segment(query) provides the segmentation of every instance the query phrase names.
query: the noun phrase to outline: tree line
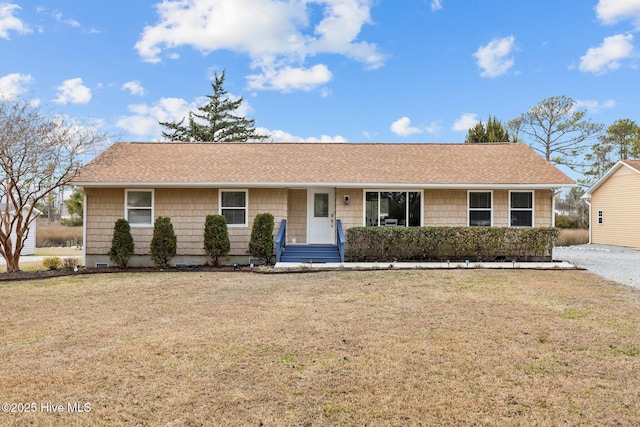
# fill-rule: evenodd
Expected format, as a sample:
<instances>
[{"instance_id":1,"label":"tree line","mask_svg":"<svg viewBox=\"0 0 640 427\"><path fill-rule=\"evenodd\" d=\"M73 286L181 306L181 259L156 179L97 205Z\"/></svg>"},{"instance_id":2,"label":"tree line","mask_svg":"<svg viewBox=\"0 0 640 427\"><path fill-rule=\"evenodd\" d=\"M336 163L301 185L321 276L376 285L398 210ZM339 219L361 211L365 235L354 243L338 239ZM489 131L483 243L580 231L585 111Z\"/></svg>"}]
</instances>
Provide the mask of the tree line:
<instances>
[{"instance_id":1,"label":"tree line","mask_svg":"<svg viewBox=\"0 0 640 427\"><path fill-rule=\"evenodd\" d=\"M586 115L586 111L576 108L576 101L567 96L557 96L544 99L528 111L504 124L494 117L490 116L486 124L481 121L468 130L464 143L513 142L525 142L552 164L565 166L584 176L577 181L584 187L590 186L607 172L618 160L636 159L640 157L640 127L632 119L619 119L606 128L604 124L592 122Z\"/></svg>"}]
</instances>

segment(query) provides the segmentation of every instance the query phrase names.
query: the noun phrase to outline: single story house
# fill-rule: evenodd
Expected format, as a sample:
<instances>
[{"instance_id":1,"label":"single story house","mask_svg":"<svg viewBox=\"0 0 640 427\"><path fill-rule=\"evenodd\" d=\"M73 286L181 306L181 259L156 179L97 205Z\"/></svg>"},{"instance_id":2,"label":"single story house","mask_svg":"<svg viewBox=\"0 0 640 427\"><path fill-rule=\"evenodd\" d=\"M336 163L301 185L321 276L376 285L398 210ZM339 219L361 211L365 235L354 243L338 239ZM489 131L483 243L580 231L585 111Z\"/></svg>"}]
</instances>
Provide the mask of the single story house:
<instances>
[{"instance_id":1,"label":"single story house","mask_svg":"<svg viewBox=\"0 0 640 427\"><path fill-rule=\"evenodd\" d=\"M150 264L149 249L155 217L170 216L177 236L178 254L172 261L176 264L204 264L203 233L206 214L220 214L226 216L231 242L230 262L247 263L249 259L246 253L254 219L258 213L269 212L275 216L275 233L286 230L286 245L336 244L337 226L345 229L356 226L469 226L546 227L554 225L554 191L558 188L575 186L573 180L522 143L484 144L308 143L116 143L80 170L72 183L85 189L84 238L85 266L107 265L115 221L124 217L131 224L136 256L130 261L133 266Z\"/></svg>"},{"instance_id":2,"label":"single story house","mask_svg":"<svg viewBox=\"0 0 640 427\"><path fill-rule=\"evenodd\" d=\"M622 160L617 163L585 193L584 197L590 205L590 243L623 246L640 249L640 160Z\"/></svg>"}]
</instances>

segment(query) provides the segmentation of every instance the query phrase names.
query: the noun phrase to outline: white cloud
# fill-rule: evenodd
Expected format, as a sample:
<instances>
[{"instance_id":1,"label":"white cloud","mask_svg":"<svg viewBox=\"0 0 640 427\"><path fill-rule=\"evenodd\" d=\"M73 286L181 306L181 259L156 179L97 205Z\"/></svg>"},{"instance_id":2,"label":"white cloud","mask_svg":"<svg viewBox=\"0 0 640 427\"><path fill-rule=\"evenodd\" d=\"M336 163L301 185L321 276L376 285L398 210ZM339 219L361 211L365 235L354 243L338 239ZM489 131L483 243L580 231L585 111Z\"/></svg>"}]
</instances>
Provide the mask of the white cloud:
<instances>
[{"instance_id":1,"label":"white cloud","mask_svg":"<svg viewBox=\"0 0 640 427\"><path fill-rule=\"evenodd\" d=\"M63 16L61 12L55 11L52 15L58 22L66 24L73 27L80 27L80 23L79 22L75 20L70 18L66 19L63 19Z\"/></svg>"},{"instance_id":2,"label":"white cloud","mask_svg":"<svg viewBox=\"0 0 640 427\"><path fill-rule=\"evenodd\" d=\"M141 84L140 81L136 80L135 81L131 81L127 82L122 85L122 90L128 90L132 95L136 95L143 96L144 94L144 89Z\"/></svg>"},{"instance_id":3,"label":"white cloud","mask_svg":"<svg viewBox=\"0 0 640 427\"><path fill-rule=\"evenodd\" d=\"M479 48L473 55L477 59L477 64L482 71L481 76L490 78L497 77L506 73L514 64L514 60L511 55L515 46L515 38L512 34L511 36L493 40L486 45Z\"/></svg>"},{"instance_id":4,"label":"white cloud","mask_svg":"<svg viewBox=\"0 0 640 427\"><path fill-rule=\"evenodd\" d=\"M299 137L282 130L277 130L271 131L265 128L256 128L257 132L270 135L268 142L309 142L340 143L349 142L345 138L339 135L332 136L328 135L322 135L319 137Z\"/></svg>"},{"instance_id":5,"label":"white cloud","mask_svg":"<svg viewBox=\"0 0 640 427\"><path fill-rule=\"evenodd\" d=\"M633 21L637 28L640 28L640 0L600 0L596 7L596 14L603 24L611 25L627 19Z\"/></svg>"},{"instance_id":6,"label":"white cloud","mask_svg":"<svg viewBox=\"0 0 640 427\"><path fill-rule=\"evenodd\" d=\"M479 122L477 114L473 113L465 113L459 118L455 121L452 130L458 132L467 131L474 126Z\"/></svg>"},{"instance_id":7,"label":"white cloud","mask_svg":"<svg viewBox=\"0 0 640 427\"><path fill-rule=\"evenodd\" d=\"M31 33L32 31L26 24L13 14L22 8L16 4L8 3L0 3L0 38L9 40L9 31L14 31L21 34Z\"/></svg>"},{"instance_id":8,"label":"white cloud","mask_svg":"<svg viewBox=\"0 0 640 427\"><path fill-rule=\"evenodd\" d=\"M615 108L617 104L614 100L606 100L601 102L594 100L576 100L574 107L575 110L587 110L589 113L594 114L600 113L603 110Z\"/></svg>"},{"instance_id":9,"label":"white cloud","mask_svg":"<svg viewBox=\"0 0 640 427\"><path fill-rule=\"evenodd\" d=\"M435 12L435 11L440 10L443 8L442 4L442 0L432 0L431 3L431 10Z\"/></svg>"},{"instance_id":10,"label":"white cloud","mask_svg":"<svg viewBox=\"0 0 640 427\"><path fill-rule=\"evenodd\" d=\"M581 59L579 69L584 72L591 72L596 74L600 74L618 69L621 65L620 61L631 56L634 50L633 41L633 34L624 35L620 34L610 37L606 37L601 45L598 47L589 48L586 54L579 59Z\"/></svg>"},{"instance_id":11,"label":"white cloud","mask_svg":"<svg viewBox=\"0 0 640 427\"><path fill-rule=\"evenodd\" d=\"M31 83L33 79L31 75L27 75L16 73L12 73L0 78L0 99L12 100L17 98L26 92L25 86Z\"/></svg>"},{"instance_id":12,"label":"white cloud","mask_svg":"<svg viewBox=\"0 0 640 427\"><path fill-rule=\"evenodd\" d=\"M322 64L318 64L310 69L300 68L294 68L287 66L278 70L272 69L266 70L260 74L248 76L249 88L254 89L269 89L287 92L293 90L300 90L309 91L320 85L327 83L331 80L332 74L326 66Z\"/></svg>"},{"instance_id":13,"label":"white cloud","mask_svg":"<svg viewBox=\"0 0 640 427\"><path fill-rule=\"evenodd\" d=\"M189 46L206 54L212 51L224 49L247 54L251 60L252 67L261 70L257 75L249 76L251 84L259 88L288 90L295 89L308 90L329 80L330 73L325 65L305 66L307 59L319 54L334 54L341 55L362 63L368 68L374 69L384 64L385 57L375 44L357 40L362 27L370 22L371 0L300 0L294 1L262 0L166 0L156 5L159 18L155 25L145 27L135 47L139 54L145 61L156 63L171 55L174 49L183 46ZM310 22L312 9L322 8L322 19L317 23Z\"/></svg>"},{"instance_id":14,"label":"white cloud","mask_svg":"<svg viewBox=\"0 0 640 427\"><path fill-rule=\"evenodd\" d=\"M162 141L161 134L164 129L158 122L177 122L188 116L190 111L196 111L198 106L208 101L208 98L197 98L193 103L180 98L162 98L152 105L142 104L129 105L128 109L132 114L121 118L117 121L116 126L145 141ZM332 136L323 134L319 137L299 137L282 130L271 130L264 128L255 128L258 133L270 135L268 142L348 142L345 138L339 135ZM248 111L251 109L245 101L243 111ZM239 111L237 111L238 115L245 115Z\"/></svg>"},{"instance_id":15,"label":"white cloud","mask_svg":"<svg viewBox=\"0 0 640 427\"><path fill-rule=\"evenodd\" d=\"M167 122L179 121L188 116L189 111L195 111L198 106L194 103L190 103L180 98L162 98L153 105L141 104L128 105L128 110L134 114L121 118L116 124L117 127L124 129L137 136L141 136L145 139L159 139L164 128L159 125L158 121Z\"/></svg>"},{"instance_id":16,"label":"white cloud","mask_svg":"<svg viewBox=\"0 0 640 427\"><path fill-rule=\"evenodd\" d=\"M402 137L407 137L414 134L417 134L425 132L421 129L416 127L411 127L411 121L407 116L402 117L391 124L390 128L393 133Z\"/></svg>"},{"instance_id":17,"label":"white cloud","mask_svg":"<svg viewBox=\"0 0 640 427\"><path fill-rule=\"evenodd\" d=\"M58 92L58 97L53 101L60 104L88 104L92 96L89 87L84 86L81 78L75 78L73 79L66 80L57 88Z\"/></svg>"}]
</instances>

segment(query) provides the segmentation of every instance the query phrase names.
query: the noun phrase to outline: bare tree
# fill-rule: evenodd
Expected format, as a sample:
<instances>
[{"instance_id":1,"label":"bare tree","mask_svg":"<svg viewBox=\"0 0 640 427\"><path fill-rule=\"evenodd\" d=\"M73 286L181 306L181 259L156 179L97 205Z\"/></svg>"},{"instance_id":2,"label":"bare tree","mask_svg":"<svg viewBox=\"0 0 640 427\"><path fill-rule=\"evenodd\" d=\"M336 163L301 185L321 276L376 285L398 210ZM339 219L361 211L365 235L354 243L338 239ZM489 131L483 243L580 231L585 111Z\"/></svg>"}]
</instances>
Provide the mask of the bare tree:
<instances>
[{"instance_id":1,"label":"bare tree","mask_svg":"<svg viewBox=\"0 0 640 427\"><path fill-rule=\"evenodd\" d=\"M565 165L574 170L583 165L582 156L588 147L588 141L595 139L603 129L603 124L593 123L585 117L586 113L584 110L575 110L575 100L565 96L557 96L541 100L539 104L533 107L519 118L510 122L510 129L516 133L516 139L521 135L525 137L532 148L537 151L547 160L555 164Z\"/></svg>"},{"instance_id":2,"label":"bare tree","mask_svg":"<svg viewBox=\"0 0 640 427\"><path fill-rule=\"evenodd\" d=\"M8 273L19 271L19 257L29 233L30 226L37 218L36 205L67 183L77 172L82 154L99 142L106 140L107 136L92 126L84 126L67 122L63 117L42 113L37 105L25 100L14 100L0 99L0 254L5 259Z\"/></svg>"}]
</instances>

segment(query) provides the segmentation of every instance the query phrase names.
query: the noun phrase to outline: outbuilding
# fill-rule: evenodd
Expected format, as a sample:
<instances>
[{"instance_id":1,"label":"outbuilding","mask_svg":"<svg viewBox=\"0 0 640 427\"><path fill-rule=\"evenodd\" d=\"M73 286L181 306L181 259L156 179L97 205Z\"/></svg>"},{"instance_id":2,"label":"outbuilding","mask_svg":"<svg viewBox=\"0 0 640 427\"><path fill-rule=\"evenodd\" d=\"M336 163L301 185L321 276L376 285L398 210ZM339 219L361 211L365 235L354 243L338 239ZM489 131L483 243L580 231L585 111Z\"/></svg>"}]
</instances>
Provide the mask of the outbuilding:
<instances>
[{"instance_id":1,"label":"outbuilding","mask_svg":"<svg viewBox=\"0 0 640 427\"><path fill-rule=\"evenodd\" d=\"M640 249L640 160L622 160L617 163L583 195L590 207L590 243L630 247L631 248Z\"/></svg>"}]
</instances>

